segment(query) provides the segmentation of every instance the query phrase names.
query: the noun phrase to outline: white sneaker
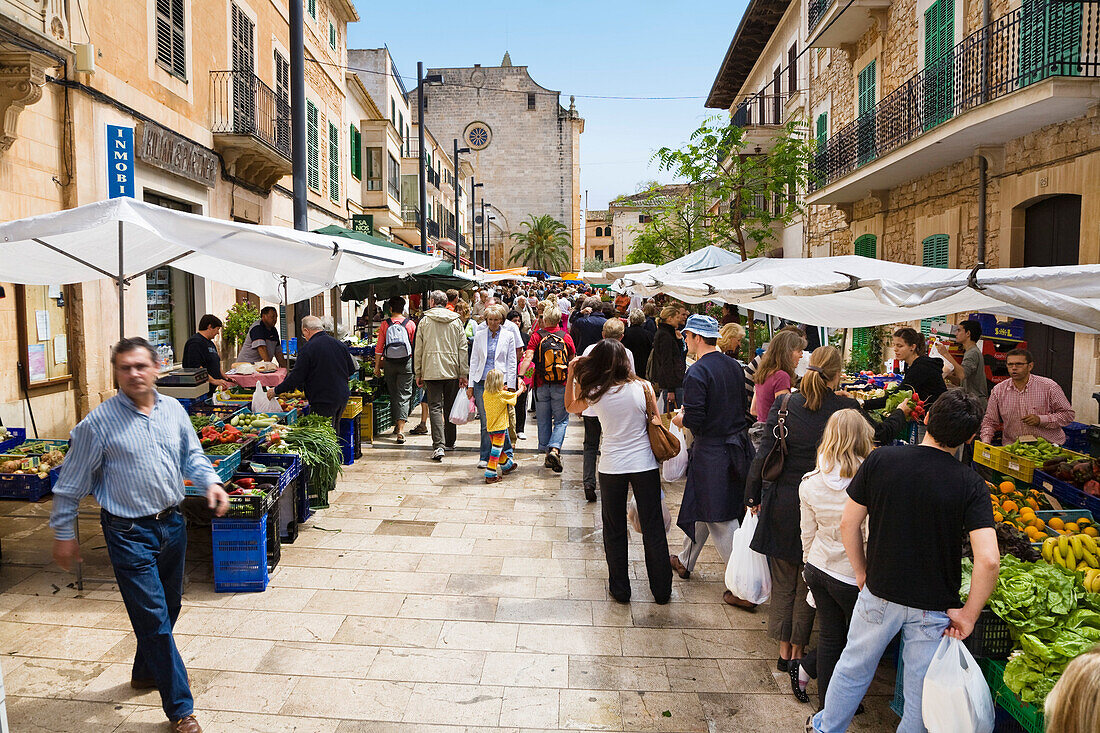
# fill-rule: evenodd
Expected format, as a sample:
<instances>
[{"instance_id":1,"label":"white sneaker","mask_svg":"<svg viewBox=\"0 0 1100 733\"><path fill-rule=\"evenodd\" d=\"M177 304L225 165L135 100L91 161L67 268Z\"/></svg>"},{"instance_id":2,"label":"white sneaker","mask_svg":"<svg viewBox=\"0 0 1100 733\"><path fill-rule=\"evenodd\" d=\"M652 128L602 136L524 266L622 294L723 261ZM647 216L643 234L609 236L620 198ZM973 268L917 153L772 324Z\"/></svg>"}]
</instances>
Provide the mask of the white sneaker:
<instances>
[{"instance_id":1,"label":"white sneaker","mask_svg":"<svg viewBox=\"0 0 1100 733\"><path fill-rule=\"evenodd\" d=\"M444 452L443 448L436 448L432 455L431 459L435 461L442 461L444 457Z\"/></svg>"},{"instance_id":2,"label":"white sneaker","mask_svg":"<svg viewBox=\"0 0 1100 733\"><path fill-rule=\"evenodd\" d=\"M487 464L488 465L487 461L479 461L477 468L482 469L487 468Z\"/></svg>"},{"instance_id":3,"label":"white sneaker","mask_svg":"<svg viewBox=\"0 0 1100 733\"><path fill-rule=\"evenodd\" d=\"M517 439L520 440L526 440L526 436L524 432L518 432L517 435Z\"/></svg>"}]
</instances>

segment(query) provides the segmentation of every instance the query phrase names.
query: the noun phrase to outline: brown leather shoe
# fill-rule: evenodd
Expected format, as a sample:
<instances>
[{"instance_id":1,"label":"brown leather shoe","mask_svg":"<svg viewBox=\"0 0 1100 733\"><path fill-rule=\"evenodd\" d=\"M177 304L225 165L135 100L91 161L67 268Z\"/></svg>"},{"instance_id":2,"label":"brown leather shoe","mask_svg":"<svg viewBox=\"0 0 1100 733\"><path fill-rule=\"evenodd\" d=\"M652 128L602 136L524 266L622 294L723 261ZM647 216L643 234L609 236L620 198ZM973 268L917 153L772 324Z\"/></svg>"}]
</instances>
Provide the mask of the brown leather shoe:
<instances>
[{"instance_id":1,"label":"brown leather shoe","mask_svg":"<svg viewBox=\"0 0 1100 733\"><path fill-rule=\"evenodd\" d=\"M194 715L189 715L171 723L171 729L172 733L202 733L202 730L197 721Z\"/></svg>"},{"instance_id":2,"label":"brown leather shoe","mask_svg":"<svg viewBox=\"0 0 1100 733\"><path fill-rule=\"evenodd\" d=\"M158 688L155 679L144 679L132 678L130 684L131 688L137 690L145 690Z\"/></svg>"},{"instance_id":3,"label":"brown leather shoe","mask_svg":"<svg viewBox=\"0 0 1100 733\"><path fill-rule=\"evenodd\" d=\"M670 562L673 570L677 575L683 579L689 579L691 574L682 563L679 559L678 556L673 554L674 555L670 555Z\"/></svg>"},{"instance_id":4,"label":"brown leather shoe","mask_svg":"<svg viewBox=\"0 0 1100 733\"><path fill-rule=\"evenodd\" d=\"M502 481L502 477L498 475L499 476L489 476L485 477L485 484L491 484L496 483Z\"/></svg>"},{"instance_id":5,"label":"brown leather shoe","mask_svg":"<svg viewBox=\"0 0 1100 733\"><path fill-rule=\"evenodd\" d=\"M726 590L723 595L723 601L729 605L744 609L745 611L754 612L757 607L757 604L751 603L736 596L728 590Z\"/></svg>"}]
</instances>

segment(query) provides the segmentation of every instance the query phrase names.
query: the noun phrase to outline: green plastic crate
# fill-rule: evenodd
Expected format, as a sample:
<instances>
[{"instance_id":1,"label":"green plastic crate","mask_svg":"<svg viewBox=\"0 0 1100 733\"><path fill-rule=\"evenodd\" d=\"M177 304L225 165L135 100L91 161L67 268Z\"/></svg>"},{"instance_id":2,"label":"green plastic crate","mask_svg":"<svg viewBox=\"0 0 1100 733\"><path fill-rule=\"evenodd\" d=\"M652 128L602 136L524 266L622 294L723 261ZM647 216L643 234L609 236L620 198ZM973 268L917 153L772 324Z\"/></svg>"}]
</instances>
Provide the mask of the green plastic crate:
<instances>
[{"instance_id":1,"label":"green plastic crate","mask_svg":"<svg viewBox=\"0 0 1100 733\"><path fill-rule=\"evenodd\" d=\"M1044 714L1042 710L1033 705L1022 702L1016 694L1006 687L1004 680L1005 662L986 659L981 659L979 663L983 670L995 704L1007 712L1029 733L1043 733L1045 726Z\"/></svg>"}]
</instances>

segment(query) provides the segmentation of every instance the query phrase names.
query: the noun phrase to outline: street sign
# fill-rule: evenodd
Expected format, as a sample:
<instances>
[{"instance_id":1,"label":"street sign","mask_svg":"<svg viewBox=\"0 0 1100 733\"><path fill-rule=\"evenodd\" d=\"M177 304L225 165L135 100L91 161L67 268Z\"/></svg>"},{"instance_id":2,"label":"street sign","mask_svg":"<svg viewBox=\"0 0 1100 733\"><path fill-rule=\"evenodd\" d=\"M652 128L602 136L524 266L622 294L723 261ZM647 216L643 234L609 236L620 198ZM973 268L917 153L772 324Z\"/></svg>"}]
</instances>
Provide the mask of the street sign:
<instances>
[{"instance_id":1,"label":"street sign","mask_svg":"<svg viewBox=\"0 0 1100 733\"><path fill-rule=\"evenodd\" d=\"M127 197L134 197L135 188L134 177L134 128L107 124L107 147L107 170L108 198Z\"/></svg>"},{"instance_id":2,"label":"street sign","mask_svg":"<svg viewBox=\"0 0 1100 733\"><path fill-rule=\"evenodd\" d=\"M353 214L351 218L351 229L356 232L368 234L373 236L375 234L373 222L373 215L369 214Z\"/></svg>"}]
</instances>

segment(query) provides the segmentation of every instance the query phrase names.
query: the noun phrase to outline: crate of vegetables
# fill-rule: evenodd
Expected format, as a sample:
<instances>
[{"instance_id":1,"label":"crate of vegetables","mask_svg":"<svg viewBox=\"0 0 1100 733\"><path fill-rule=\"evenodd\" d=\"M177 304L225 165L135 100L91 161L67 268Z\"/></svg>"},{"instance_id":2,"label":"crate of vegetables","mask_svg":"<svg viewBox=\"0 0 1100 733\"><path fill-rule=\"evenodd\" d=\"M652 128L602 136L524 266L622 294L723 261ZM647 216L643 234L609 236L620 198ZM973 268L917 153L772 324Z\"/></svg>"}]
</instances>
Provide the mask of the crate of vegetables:
<instances>
[{"instance_id":1,"label":"crate of vegetables","mask_svg":"<svg viewBox=\"0 0 1100 733\"><path fill-rule=\"evenodd\" d=\"M225 443L212 445L204 448L205 455L211 462L219 478L225 481L230 479L241 462L242 457L239 445L234 443Z\"/></svg>"},{"instance_id":2,"label":"crate of vegetables","mask_svg":"<svg viewBox=\"0 0 1100 733\"><path fill-rule=\"evenodd\" d=\"M16 499L36 501L49 494L59 475L58 467L37 456L13 456L9 454L0 457L0 499Z\"/></svg>"},{"instance_id":3,"label":"crate of vegetables","mask_svg":"<svg viewBox=\"0 0 1100 733\"><path fill-rule=\"evenodd\" d=\"M0 453L5 453L8 449L23 443L26 438L26 432L25 428L12 427L8 428L0 426Z\"/></svg>"},{"instance_id":4,"label":"crate of vegetables","mask_svg":"<svg viewBox=\"0 0 1100 733\"><path fill-rule=\"evenodd\" d=\"M258 519L268 512L278 498L279 494L275 484L258 480L254 477L235 473L231 481L224 483L224 488L229 496L229 506L225 517L239 519Z\"/></svg>"},{"instance_id":5,"label":"crate of vegetables","mask_svg":"<svg viewBox=\"0 0 1100 733\"><path fill-rule=\"evenodd\" d=\"M301 462L298 456L294 454L272 454L256 453L247 461L242 461L236 473L237 477L244 476L254 478L259 482L266 483L275 483L278 494L282 492L299 476L301 469Z\"/></svg>"},{"instance_id":6,"label":"crate of vegetables","mask_svg":"<svg viewBox=\"0 0 1100 733\"><path fill-rule=\"evenodd\" d=\"M1066 449L1040 438L1034 441L1019 440L1000 449L1001 453L998 457L999 465L994 467L1004 473L1031 483L1035 469L1042 469L1048 464L1067 462L1088 461L1089 457Z\"/></svg>"},{"instance_id":7,"label":"crate of vegetables","mask_svg":"<svg viewBox=\"0 0 1100 733\"><path fill-rule=\"evenodd\" d=\"M1004 680L1005 662L989 659L981 659L979 664L982 668L995 704L1003 709L1011 715L1027 733L1043 733L1045 726L1044 714L1042 708L1022 701L1019 696L1007 687Z\"/></svg>"},{"instance_id":8,"label":"crate of vegetables","mask_svg":"<svg viewBox=\"0 0 1100 733\"><path fill-rule=\"evenodd\" d=\"M245 433L260 435L264 435L273 427L285 421L280 418L280 413L260 413L244 412L230 419L226 424L236 428Z\"/></svg>"},{"instance_id":9,"label":"crate of vegetables","mask_svg":"<svg viewBox=\"0 0 1100 733\"><path fill-rule=\"evenodd\" d=\"M224 421L229 420L234 416L244 411L244 408L236 405L217 405L210 403L197 403L188 408L189 414L194 415L208 416L214 420Z\"/></svg>"},{"instance_id":10,"label":"crate of vegetables","mask_svg":"<svg viewBox=\"0 0 1100 733\"><path fill-rule=\"evenodd\" d=\"M7 449L2 452L14 455L43 457L56 451L60 456L55 455L46 462L59 465L69 446L69 441L53 439L32 439Z\"/></svg>"},{"instance_id":11,"label":"crate of vegetables","mask_svg":"<svg viewBox=\"0 0 1100 733\"><path fill-rule=\"evenodd\" d=\"M1055 464L1046 463L1044 469L1035 471L1033 482L1035 486L1052 495L1065 505L1087 509L1095 516L1100 516L1100 460L1092 458L1073 461L1065 461Z\"/></svg>"}]
</instances>

